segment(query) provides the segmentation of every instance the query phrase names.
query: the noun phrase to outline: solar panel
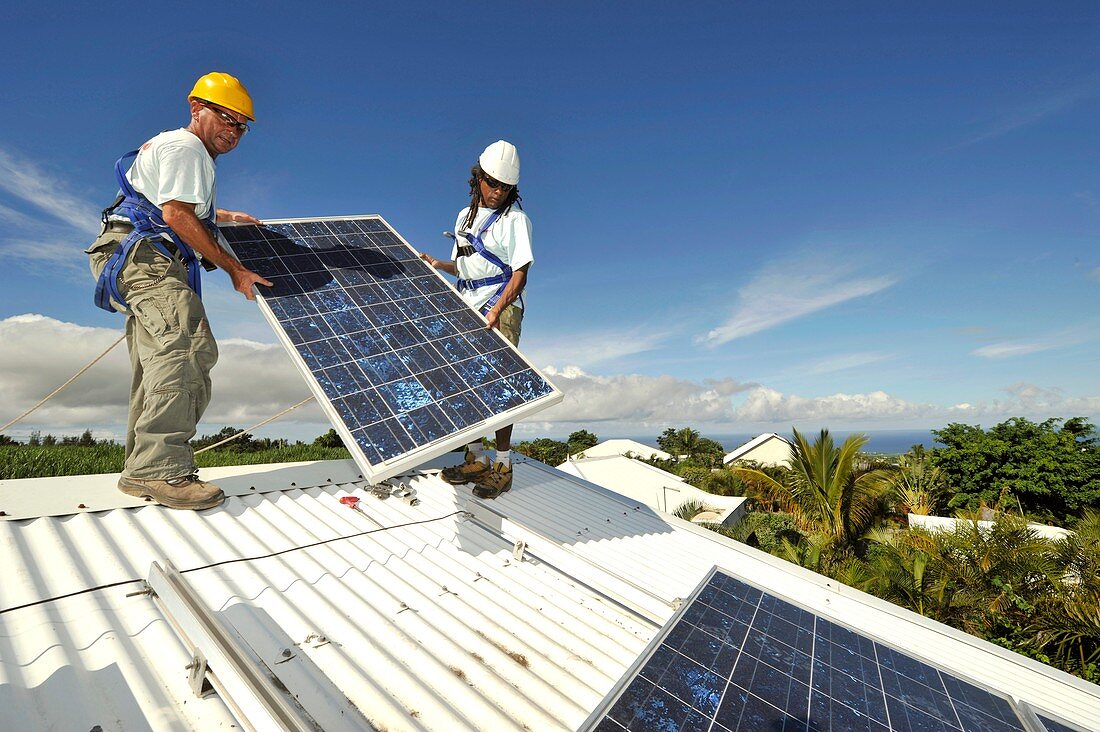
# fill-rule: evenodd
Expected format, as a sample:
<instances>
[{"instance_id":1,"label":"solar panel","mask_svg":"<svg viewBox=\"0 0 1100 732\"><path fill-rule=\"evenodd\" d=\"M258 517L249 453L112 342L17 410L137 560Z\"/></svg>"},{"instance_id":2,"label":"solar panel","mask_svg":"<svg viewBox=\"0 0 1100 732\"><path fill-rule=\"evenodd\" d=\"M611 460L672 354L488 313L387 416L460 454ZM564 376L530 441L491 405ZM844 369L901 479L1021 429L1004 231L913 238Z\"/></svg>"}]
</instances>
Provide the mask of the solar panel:
<instances>
[{"instance_id":1,"label":"solar panel","mask_svg":"<svg viewBox=\"0 0 1100 732\"><path fill-rule=\"evenodd\" d=\"M477 437L559 402L564 396L507 341L461 299L449 283L379 216L277 220L258 225L229 225L221 229L230 249L244 265L275 283L272 288L258 287L260 306L367 479L375 481L394 475Z\"/></svg>"},{"instance_id":2,"label":"solar panel","mask_svg":"<svg viewBox=\"0 0 1100 732\"><path fill-rule=\"evenodd\" d=\"M768 730L857 730L869 732L923 732L927 730L1001 732L1027 729L1007 697L986 689L750 585L716 568L674 617L589 720L588 728L602 732L627 730L699 730L717 732Z\"/></svg>"}]
</instances>

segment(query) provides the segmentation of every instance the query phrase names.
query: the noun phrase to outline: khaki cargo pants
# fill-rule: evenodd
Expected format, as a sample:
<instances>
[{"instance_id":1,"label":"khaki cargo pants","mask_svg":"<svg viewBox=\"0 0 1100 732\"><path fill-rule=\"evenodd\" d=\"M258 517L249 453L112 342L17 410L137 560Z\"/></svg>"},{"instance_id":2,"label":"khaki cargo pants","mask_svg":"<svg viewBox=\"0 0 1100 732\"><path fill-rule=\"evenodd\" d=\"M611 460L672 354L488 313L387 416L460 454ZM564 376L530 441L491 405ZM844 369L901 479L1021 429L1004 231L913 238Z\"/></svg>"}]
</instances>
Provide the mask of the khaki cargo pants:
<instances>
[{"instance_id":1,"label":"khaki cargo pants","mask_svg":"<svg viewBox=\"0 0 1100 732\"><path fill-rule=\"evenodd\" d=\"M140 479L169 479L196 473L193 451L189 443L208 404L211 391L210 372L219 354L200 298L188 287L186 269L179 260L166 257L146 241L136 244L119 277L119 290L130 306L129 312L114 302L115 309L126 313L126 334L132 369L124 475ZM130 227L112 223L87 250L93 275L97 280L111 254L127 235Z\"/></svg>"}]
</instances>

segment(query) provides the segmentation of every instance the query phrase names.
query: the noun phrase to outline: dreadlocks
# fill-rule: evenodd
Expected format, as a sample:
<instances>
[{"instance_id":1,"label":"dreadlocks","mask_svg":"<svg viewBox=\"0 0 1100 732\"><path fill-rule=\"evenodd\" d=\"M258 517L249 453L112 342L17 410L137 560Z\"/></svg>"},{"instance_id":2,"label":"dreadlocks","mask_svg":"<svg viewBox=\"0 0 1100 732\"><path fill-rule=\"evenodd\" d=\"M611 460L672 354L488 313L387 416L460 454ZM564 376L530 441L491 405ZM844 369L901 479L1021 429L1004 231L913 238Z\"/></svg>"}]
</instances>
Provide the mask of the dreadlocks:
<instances>
[{"instance_id":1,"label":"dreadlocks","mask_svg":"<svg viewBox=\"0 0 1100 732\"><path fill-rule=\"evenodd\" d=\"M482 201L481 196L479 182L484 175L484 171L478 163L471 168L471 176L468 182L471 194L471 201L469 207L469 212L463 227L468 230L472 227ZM518 186L513 186L503 204L501 214L502 216L508 214L512 205L517 203L523 209L520 203L522 199L519 193Z\"/></svg>"}]
</instances>

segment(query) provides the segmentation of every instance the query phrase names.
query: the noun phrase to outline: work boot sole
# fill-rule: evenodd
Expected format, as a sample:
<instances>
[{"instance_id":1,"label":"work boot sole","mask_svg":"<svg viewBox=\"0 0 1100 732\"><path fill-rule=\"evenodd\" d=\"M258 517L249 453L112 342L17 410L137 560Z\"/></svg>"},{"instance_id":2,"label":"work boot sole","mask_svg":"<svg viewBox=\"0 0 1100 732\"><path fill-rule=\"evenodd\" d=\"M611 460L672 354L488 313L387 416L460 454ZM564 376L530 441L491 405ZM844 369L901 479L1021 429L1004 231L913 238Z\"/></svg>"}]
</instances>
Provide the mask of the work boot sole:
<instances>
[{"instance_id":1,"label":"work boot sole","mask_svg":"<svg viewBox=\"0 0 1100 732\"><path fill-rule=\"evenodd\" d=\"M449 473L445 469L440 475L441 479L445 482L452 485L458 485L473 482L483 477L490 472L491 468L486 465L480 470L473 470L456 475L453 473Z\"/></svg>"},{"instance_id":2,"label":"work boot sole","mask_svg":"<svg viewBox=\"0 0 1100 732\"><path fill-rule=\"evenodd\" d=\"M199 510L216 507L224 501L225 497L224 492L220 491L211 497L194 501L185 501L153 490L147 485L139 481L135 481L124 477L120 477L117 488L122 492L130 496L151 498L159 504L173 509L190 510Z\"/></svg>"}]
</instances>

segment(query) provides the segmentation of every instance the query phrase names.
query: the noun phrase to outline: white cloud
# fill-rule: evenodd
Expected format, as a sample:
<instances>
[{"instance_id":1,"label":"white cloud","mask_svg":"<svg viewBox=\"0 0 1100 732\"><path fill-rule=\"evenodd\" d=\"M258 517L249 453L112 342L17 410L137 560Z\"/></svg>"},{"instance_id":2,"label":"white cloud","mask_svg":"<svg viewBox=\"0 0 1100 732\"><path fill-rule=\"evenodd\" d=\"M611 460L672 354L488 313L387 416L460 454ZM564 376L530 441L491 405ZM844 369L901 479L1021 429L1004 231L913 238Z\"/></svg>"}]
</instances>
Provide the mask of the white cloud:
<instances>
[{"instance_id":1,"label":"white cloud","mask_svg":"<svg viewBox=\"0 0 1100 732\"><path fill-rule=\"evenodd\" d=\"M749 387L732 379L701 383L668 376L647 376L634 374L610 376L591 375L574 366L563 368L546 367L545 373L567 395L562 403L539 414L538 418L552 422L602 422L659 423L682 422L695 423L728 421L734 416L730 396Z\"/></svg>"},{"instance_id":2,"label":"white cloud","mask_svg":"<svg viewBox=\"0 0 1100 732\"><path fill-rule=\"evenodd\" d=\"M885 275L864 277L854 275L847 266L837 266L836 260L822 253L815 256L804 256L791 261L780 262L768 266L738 291L736 305L726 321L698 340L704 344L715 346L756 333L853 299L873 294L892 286L897 281L894 277Z\"/></svg>"},{"instance_id":3,"label":"white cloud","mask_svg":"<svg viewBox=\"0 0 1100 732\"><path fill-rule=\"evenodd\" d=\"M21 158L0 148L0 192L7 194L8 202L0 202L0 223L5 224L4 233L0 234L0 254L6 261L28 269L44 267L69 269L68 275L87 269L79 252L88 245L99 228L100 211L98 207L68 192L63 180L48 173L32 162Z\"/></svg>"},{"instance_id":4,"label":"white cloud","mask_svg":"<svg viewBox=\"0 0 1100 732\"><path fill-rule=\"evenodd\" d=\"M806 397L784 394L768 387L759 387L750 392L745 400L737 409L735 415L737 421L772 423L811 421L827 422L832 421L850 422L911 420L926 417L933 411L934 407L907 402L880 391L863 394L851 394L839 393L822 397Z\"/></svg>"},{"instance_id":5,"label":"white cloud","mask_svg":"<svg viewBox=\"0 0 1100 732\"><path fill-rule=\"evenodd\" d=\"M571 333L561 336L537 336L523 342L523 351L534 364L565 363L585 368L655 349L670 336L665 332L652 332L639 328Z\"/></svg>"},{"instance_id":6,"label":"white cloud","mask_svg":"<svg viewBox=\"0 0 1100 732\"><path fill-rule=\"evenodd\" d=\"M999 342L973 350L970 354L992 359L1008 358L1048 350L1055 346L1048 344L1018 342Z\"/></svg>"},{"instance_id":7,"label":"white cloud","mask_svg":"<svg viewBox=\"0 0 1100 732\"><path fill-rule=\"evenodd\" d=\"M856 352L823 358L806 364L797 370L801 375L819 375L841 371L881 362L893 357L889 354L877 352Z\"/></svg>"},{"instance_id":8,"label":"white cloud","mask_svg":"<svg viewBox=\"0 0 1100 732\"><path fill-rule=\"evenodd\" d=\"M12 196L26 203L82 232L93 234L98 230L99 210L95 205L81 199L69 192L63 180L50 174L31 161L23 159L0 148L0 187Z\"/></svg>"},{"instance_id":9,"label":"white cloud","mask_svg":"<svg viewBox=\"0 0 1100 732\"><path fill-rule=\"evenodd\" d=\"M1092 75L1049 95L1033 97L1016 108L1005 113L990 122L985 129L960 145L962 147L993 139L1041 122L1050 117L1058 115L1071 109L1080 103L1096 96L1100 91L1100 84L1096 75Z\"/></svg>"},{"instance_id":10,"label":"white cloud","mask_svg":"<svg viewBox=\"0 0 1100 732\"><path fill-rule=\"evenodd\" d=\"M119 329L84 327L33 313L0 320L0 400L9 414L0 415L0 425L27 409L101 353L123 332ZM226 339L219 342L220 358L212 373L213 398L202 423L216 429L225 423L247 428L310 396L304 380L282 347L240 339ZM125 427L130 379L129 361L124 342L57 396L25 420L26 424L11 428L10 434L21 434L28 425L46 426L57 434L92 426L104 426L117 436ZM283 418L281 422L323 423L325 419L317 405L308 405Z\"/></svg>"},{"instance_id":11,"label":"white cloud","mask_svg":"<svg viewBox=\"0 0 1100 732\"><path fill-rule=\"evenodd\" d=\"M628 434L631 427L683 425L735 431L762 425L772 428L793 424L856 428L942 425L951 421L994 422L1016 415L1044 419L1051 416L1100 416L1100 396L1075 396L1047 386L1019 382L1004 389L1005 397L986 401L972 400L947 406L915 402L881 391L804 396L732 379L695 381L667 375L649 376L636 374L596 375L573 366L546 369L546 373L567 396L561 404L543 411L521 428L519 434L531 434L536 425L545 433L570 425ZM0 425L28 408L102 352L121 334L121 329L79 326L41 315L27 314L0 320ZM210 433L227 424L244 428L260 422L309 396L304 380L282 347L239 337L219 341L221 357L213 372L214 396L199 432ZM130 375L125 345L121 345L24 423L7 431L18 438L34 427L56 434L74 434L91 427L99 437L120 436L124 431ZM321 408L312 403L276 421L266 433L308 440L327 429Z\"/></svg>"},{"instance_id":12,"label":"white cloud","mask_svg":"<svg viewBox=\"0 0 1100 732\"><path fill-rule=\"evenodd\" d=\"M1100 282L1100 267L1096 267L1089 272L1089 277L1094 280Z\"/></svg>"}]
</instances>

